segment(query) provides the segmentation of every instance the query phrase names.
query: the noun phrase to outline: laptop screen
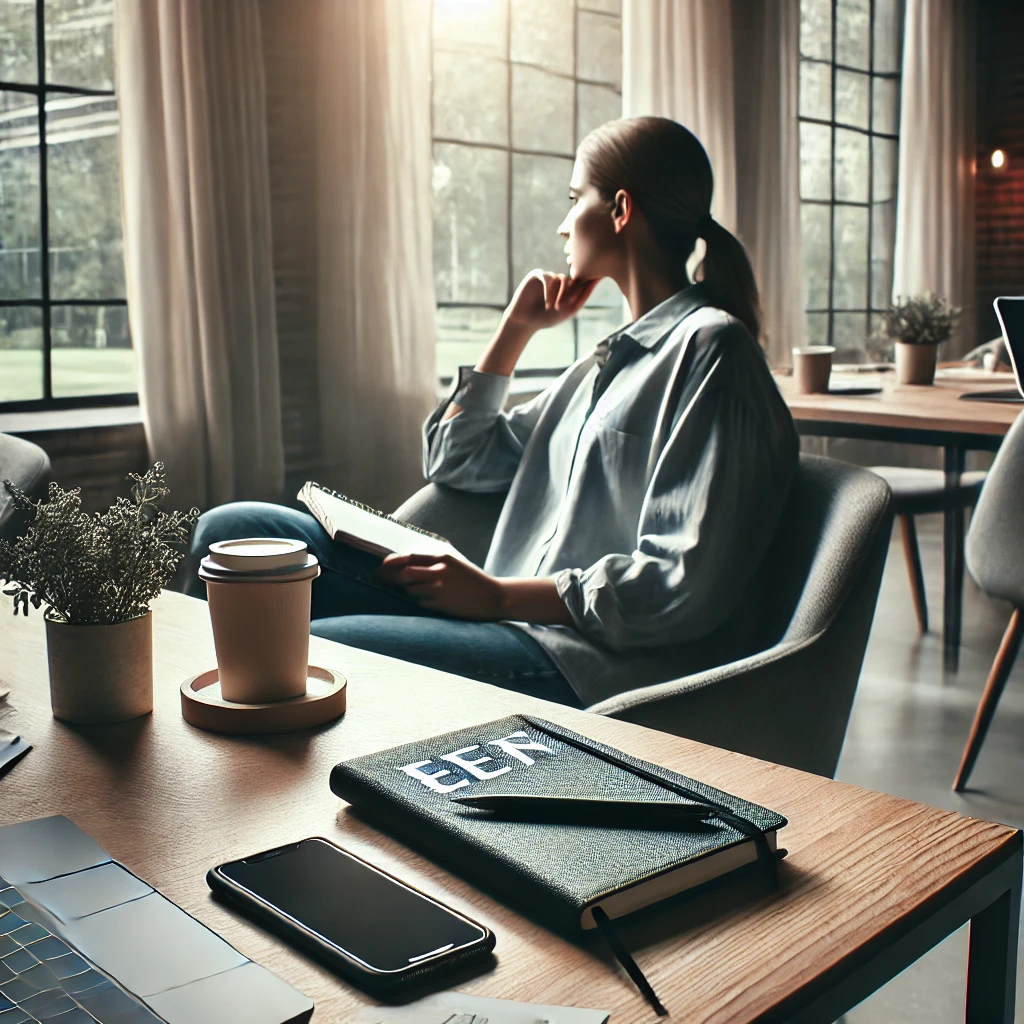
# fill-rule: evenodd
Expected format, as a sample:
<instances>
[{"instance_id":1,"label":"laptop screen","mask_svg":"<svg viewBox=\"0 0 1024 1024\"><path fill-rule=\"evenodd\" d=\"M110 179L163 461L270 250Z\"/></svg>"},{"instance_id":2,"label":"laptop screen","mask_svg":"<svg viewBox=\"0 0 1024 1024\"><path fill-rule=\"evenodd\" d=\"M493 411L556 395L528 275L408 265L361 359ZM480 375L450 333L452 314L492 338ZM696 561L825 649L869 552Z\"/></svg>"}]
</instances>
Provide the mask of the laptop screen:
<instances>
[{"instance_id":1,"label":"laptop screen","mask_svg":"<svg viewBox=\"0 0 1024 1024\"><path fill-rule=\"evenodd\" d=\"M1005 344L1009 354L1019 392L1024 396L1024 297L999 297L994 300L994 307L1002 332Z\"/></svg>"}]
</instances>

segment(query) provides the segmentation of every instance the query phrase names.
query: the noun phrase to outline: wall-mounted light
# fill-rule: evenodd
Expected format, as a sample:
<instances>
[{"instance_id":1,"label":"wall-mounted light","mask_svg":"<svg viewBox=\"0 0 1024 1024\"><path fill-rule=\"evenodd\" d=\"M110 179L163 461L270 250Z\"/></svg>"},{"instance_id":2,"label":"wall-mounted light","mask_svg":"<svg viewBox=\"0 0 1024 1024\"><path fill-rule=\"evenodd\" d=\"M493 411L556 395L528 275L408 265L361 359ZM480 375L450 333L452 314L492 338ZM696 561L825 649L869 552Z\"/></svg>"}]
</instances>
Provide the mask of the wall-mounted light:
<instances>
[{"instance_id":1,"label":"wall-mounted light","mask_svg":"<svg viewBox=\"0 0 1024 1024\"><path fill-rule=\"evenodd\" d=\"M1001 149L995 149L992 153L990 159L992 167L998 171L1001 171L1005 169L1007 161L1005 152Z\"/></svg>"}]
</instances>

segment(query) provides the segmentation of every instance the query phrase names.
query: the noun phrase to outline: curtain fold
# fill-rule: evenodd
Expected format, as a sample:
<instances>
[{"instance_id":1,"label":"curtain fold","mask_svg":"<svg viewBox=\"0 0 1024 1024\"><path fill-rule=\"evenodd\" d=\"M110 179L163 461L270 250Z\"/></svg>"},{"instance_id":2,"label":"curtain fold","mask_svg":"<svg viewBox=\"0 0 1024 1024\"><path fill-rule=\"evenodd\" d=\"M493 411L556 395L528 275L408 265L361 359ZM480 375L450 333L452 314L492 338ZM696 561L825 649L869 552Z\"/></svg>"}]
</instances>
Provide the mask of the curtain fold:
<instances>
[{"instance_id":1,"label":"curtain fold","mask_svg":"<svg viewBox=\"0 0 1024 1024\"><path fill-rule=\"evenodd\" d=\"M965 310L975 301L974 177L976 153L975 130L975 8L971 0L906 0L900 108L899 158L893 298L931 290L965 309L958 331L942 353L946 359L963 353L975 345L975 317Z\"/></svg>"},{"instance_id":2,"label":"curtain fold","mask_svg":"<svg viewBox=\"0 0 1024 1024\"><path fill-rule=\"evenodd\" d=\"M802 338L803 300L799 192L799 134L797 116L800 0L623 0L623 115L652 114L674 118L695 133L707 150L715 176L713 211L715 218L739 236L748 249L761 294L764 317L764 346L771 365L789 365L791 348Z\"/></svg>"},{"instance_id":3,"label":"curtain fold","mask_svg":"<svg viewBox=\"0 0 1024 1024\"><path fill-rule=\"evenodd\" d=\"M737 233L748 248L760 292L764 318L764 344L772 366L790 365L792 347L802 344L805 298L800 209L800 168L798 104L800 0L733 0L736 119L736 185Z\"/></svg>"},{"instance_id":4,"label":"curtain fold","mask_svg":"<svg viewBox=\"0 0 1024 1024\"><path fill-rule=\"evenodd\" d=\"M151 456L166 463L176 506L205 508L237 498L278 498L283 485L283 465L264 95L258 8L247 0L118 0L115 11L124 242L129 318L140 367L140 396Z\"/></svg>"},{"instance_id":5,"label":"curtain fold","mask_svg":"<svg viewBox=\"0 0 1024 1024\"><path fill-rule=\"evenodd\" d=\"M436 403L435 312L432 241L430 59L430 4L395 0L323 0L315 52L317 67L317 343L321 436L325 481L358 499L386 510L396 507L423 483L420 447L422 421Z\"/></svg>"},{"instance_id":6,"label":"curtain fold","mask_svg":"<svg viewBox=\"0 0 1024 1024\"><path fill-rule=\"evenodd\" d=\"M736 181L733 42L733 22L731 2L724 0L625 0L622 13L623 49L623 116L658 115L672 118L691 130L702 142L711 161L715 182L712 210L714 217L731 231L736 231Z\"/></svg>"}]
</instances>

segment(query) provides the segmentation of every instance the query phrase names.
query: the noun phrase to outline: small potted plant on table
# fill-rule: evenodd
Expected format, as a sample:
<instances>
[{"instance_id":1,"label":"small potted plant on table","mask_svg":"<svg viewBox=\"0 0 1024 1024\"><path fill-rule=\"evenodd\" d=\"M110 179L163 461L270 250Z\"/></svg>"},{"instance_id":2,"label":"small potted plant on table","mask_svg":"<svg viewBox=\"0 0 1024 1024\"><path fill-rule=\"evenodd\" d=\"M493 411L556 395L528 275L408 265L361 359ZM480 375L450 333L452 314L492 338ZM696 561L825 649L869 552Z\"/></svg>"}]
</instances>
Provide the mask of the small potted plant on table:
<instances>
[{"instance_id":1,"label":"small potted plant on table","mask_svg":"<svg viewBox=\"0 0 1024 1024\"><path fill-rule=\"evenodd\" d=\"M168 494L163 463L158 463L143 475L132 474L132 499L119 497L107 512L90 514L82 511L80 489L65 490L51 482L47 501L32 502L22 490L5 480L15 505L30 515L28 531L12 542L0 541L0 579L9 586L2 592L14 598L14 612L44 605L52 710L57 718L80 725L121 721L147 714L153 709L152 636L151 603L172 577L200 511L164 513L159 506Z\"/></svg>"},{"instance_id":2,"label":"small potted plant on table","mask_svg":"<svg viewBox=\"0 0 1024 1024\"><path fill-rule=\"evenodd\" d=\"M890 308L881 314L879 333L881 337L895 343L896 378L898 383L928 385L933 383L936 366L938 345L950 338L962 312L960 308L953 307L946 299L930 293L906 298L899 297Z\"/></svg>"}]
</instances>

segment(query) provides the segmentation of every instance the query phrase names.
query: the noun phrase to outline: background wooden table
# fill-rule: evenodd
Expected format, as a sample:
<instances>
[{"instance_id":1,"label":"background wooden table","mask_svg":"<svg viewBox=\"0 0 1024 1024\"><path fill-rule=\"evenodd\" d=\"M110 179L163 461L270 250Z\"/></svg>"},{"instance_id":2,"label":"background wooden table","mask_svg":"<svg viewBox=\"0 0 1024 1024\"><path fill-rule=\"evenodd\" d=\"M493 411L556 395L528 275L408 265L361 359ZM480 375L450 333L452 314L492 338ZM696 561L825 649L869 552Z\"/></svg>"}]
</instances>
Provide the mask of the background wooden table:
<instances>
[{"instance_id":1,"label":"background wooden table","mask_svg":"<svg viewBox=\"0 0 1024 1024\"><path fill-rule=\"evenodd\" d=\"M1013 375L1004 373L940 378L931 386L897 385L892 373L836 373L833 380L882 387L880 394L858 396L837 394L800 395L791 376L775 376L801 435L854 438L943 447L946 487L957 487L964 469L967 450L996 451L1009 428L1021 411L1022 405L966 400L959 397L967 392L1014 387ZM943 629L945 663L951 670L957 668L960 642L964 564L964 510L958 506L944 513L944 606Z\"/></svg>"},{"instance_id":2,"label":"background wooden table","mask_svg":"<svg viewBox=\"0 0 1024 1024\"><path fill-rule=\"evenodd\" d=\"M1 724L24 734L36 747L0 781L0 824L51 814L69 815L115 857L257 961L309 994L318 1006L313 1021L341 1023L368 997L210 898L203 876L216 863L311 835L324 835L489 925L497 936L496 965L484 974L457 978L453 987L483 995L608 1009L614 1024L649 1022L654 1016L599 940L569 942L357 819L328 789L328 770L339 760L517 712L534 713L776 809L791 819L779 839L789 850L778 889L767 893L754 877L657 911L623 926L624 939L676 1020L717 1022L793 1020L831 1022L966 921L973 918L969 979L970 1021L1012 1021L1021 872L1021 834L1013 829L905 801L313 638L312 660L349 676L349 712L336 724L299 735L246 739L220 737L191 728L180 718L180 681L215 664L206 604L166 593L155 606L156 705L154 715L113 727L72 728L54 720L49 711L42 619L0 615L0 680L14 690Z\"/></svg>"}]
</instances>

